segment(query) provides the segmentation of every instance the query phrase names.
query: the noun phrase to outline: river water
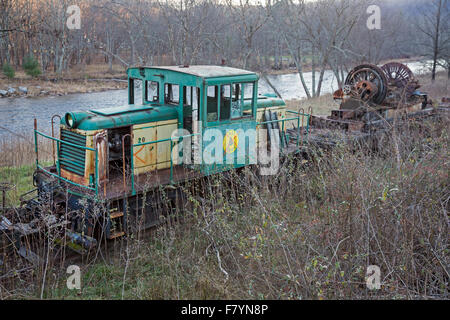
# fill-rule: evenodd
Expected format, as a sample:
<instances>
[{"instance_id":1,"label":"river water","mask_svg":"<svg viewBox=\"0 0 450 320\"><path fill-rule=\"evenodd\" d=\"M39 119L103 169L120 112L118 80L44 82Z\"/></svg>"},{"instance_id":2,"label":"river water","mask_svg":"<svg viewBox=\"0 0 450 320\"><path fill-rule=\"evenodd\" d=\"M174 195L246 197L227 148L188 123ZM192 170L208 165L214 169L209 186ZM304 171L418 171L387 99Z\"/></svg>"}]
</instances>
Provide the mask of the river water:
<instances>
[{"instance_id":1,"label":"river water","mask_svg":"<svg viewBox=\"0 0 450 320\"><path fill-rule=\"evenodd\" d=\"M78 110L85 110L110 107L127 104L127 90L114 90L104 92L80 94L72 94L64 96L52 96L28 98L4 98L0 99L0 138L3 138L16 135L31 137L34 118L38 121L38 129L45 132L50 132L51 117L55 114L64 115L66 112ZM306 95L300 82L300 76L296 73L291 74L275 75L269 75L268 77L271 83L277 88L283 99L287 100L296 99L305 99ZM322 86L322 93L331 93L338 89L337 83L332 71L326 71L324 75L324 80ZM414 74L419 74L427 71L424 62L411 62L407 64ZM274 92L263 78L259 82L258 92L262 93ZM306 83L311 87L312 79L312 73L308 72L304 74Z\"/></svg>"}]
</instances>

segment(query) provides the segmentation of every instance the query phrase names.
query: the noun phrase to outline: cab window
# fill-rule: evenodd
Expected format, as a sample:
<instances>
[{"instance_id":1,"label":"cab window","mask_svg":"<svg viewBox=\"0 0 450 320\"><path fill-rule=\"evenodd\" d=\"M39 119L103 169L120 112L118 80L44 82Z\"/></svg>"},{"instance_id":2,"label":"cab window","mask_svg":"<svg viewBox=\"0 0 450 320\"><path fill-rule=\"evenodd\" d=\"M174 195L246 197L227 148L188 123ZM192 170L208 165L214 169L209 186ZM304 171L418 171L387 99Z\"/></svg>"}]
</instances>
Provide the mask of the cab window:
<instances>
[{"instance_id":1,"label":"cab window","mask_svg":"<svg viewBox=\"0 0 450 320\"><path fill-rule=\"evenodd\" d=\"M225 121L230 119L231 109L231 85L223 85L221 86L220 105L220 121Z\"/></svg>"},{"instance_id":2,"label":"cab window","mask_svg":"<svg viewBox=\"0 0 450 320\"><path fill-rule=\"evenodd\" d=\"M231 118L233 119L237 119L242 117L242 107L243 103L242 86L242 85L238 83L232 85L232 89L233 89L232 93L231 112Z\"/></svg>"},{"instance_id":3,"label":"cab window","mask_svg":"<svg viewBox=\"0 0 450 320\"><path fill-rule=\"evenodd\" d=\"M243 118L253 118L253 95L255 87L253 83L237 83L232 85L231 108L231 119L233 120Z\"/></svg>"},{"instance_id":4,"label":"cab window","mask_svg":"<svg viewBox=\"0 0 450 320\"><path fill-rule=\"evenodd\" d=\"M164 99L165 103L170 104L178 105L179 103L179 85L174 84L166 83L164 89Z\"/></svg>"},{"instance_id":5,"label":"cab window","mask_svg":"<svg viewBox=\"0 0 450 320\"><path fill-rule=\"evenodd\" d=\"M144 82L140 79L129 78L128 91L129 89L129 104L135 104L136 101L138 103L142 101L142 82Z\"/></svg>"},{"instance_id":6,"label":"cab window","mask_svg":"<svg viewBox=\"0 0 450 320\"><path fill-rule=\"evenodd\" d=\"M158 102L159 100L159 83L155 81L146 81L145 100L147 102Z\"/></svg>"},{"instance_id":7,"label":"cab window","mask_svg":"<svg viewBox=\"0 0 450 320\"><path fill-rule=\"evenodd\" d=\"M219 94L218 93L218 86L208 86L207 89L207 121L210 122L218 121L218 98Z\"/></svg>"},{"instance_id":8,"label":"cab window","mask_svg":"<svg viewBox=\"0 0 450 320\"><path fill-rule=\"evenodd\" d=\"M253 108L252 108L254 100L254 93L255 87L254 83L242 83L243 102L241 106L242 113L242 117L246 118L251 117L253 117Z\"/></svg>"}]
</instances>

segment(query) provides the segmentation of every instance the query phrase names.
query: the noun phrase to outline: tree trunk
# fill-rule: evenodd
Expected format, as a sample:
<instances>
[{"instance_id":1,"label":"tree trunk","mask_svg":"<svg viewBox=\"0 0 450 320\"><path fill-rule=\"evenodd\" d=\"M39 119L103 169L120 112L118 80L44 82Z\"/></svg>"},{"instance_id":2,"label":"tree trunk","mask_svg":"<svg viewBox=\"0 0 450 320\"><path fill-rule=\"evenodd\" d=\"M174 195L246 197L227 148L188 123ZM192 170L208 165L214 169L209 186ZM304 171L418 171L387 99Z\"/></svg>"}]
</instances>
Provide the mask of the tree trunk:
<instances>
[{"instance_id":1,"label":"tree trunk","mask_svg":"<svg viewBox=\"0 0 450 320\"><path fill-rule=\"evenodd\" d=\"M316 95L316 58L315 60L316 51L314 45L312 45L312 54L311 63L312 81L312 96L315 97Z\"/></svg>"},{"instance_id":2,"label":"tree trunk","mask_svg":"<svg viewBox=\"0 0 450 320\"><path fill-rule=\"evenodd\" d=\"M438 8L436 18L436 25L434 41L433 63L432 74L432 82L434 83L436 75L436 69L439 51L439 38L440 24L441 12L442 0L439 0Z\"/></svg>"}]
</instances>

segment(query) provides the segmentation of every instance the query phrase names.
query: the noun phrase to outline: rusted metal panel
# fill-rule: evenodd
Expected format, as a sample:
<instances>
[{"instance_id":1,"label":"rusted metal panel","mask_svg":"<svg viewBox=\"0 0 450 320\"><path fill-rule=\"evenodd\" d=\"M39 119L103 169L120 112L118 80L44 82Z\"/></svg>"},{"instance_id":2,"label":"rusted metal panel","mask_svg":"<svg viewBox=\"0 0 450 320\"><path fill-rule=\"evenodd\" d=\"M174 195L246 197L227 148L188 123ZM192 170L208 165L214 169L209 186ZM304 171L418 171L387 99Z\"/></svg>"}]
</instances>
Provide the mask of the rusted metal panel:
<instances>
[{"instance_id":1,"label":"rusted metal panel","mask_svg":"<svg viewBox=\"0 0 450 320\"><path fill-rule=\"evenodd\" d=\"M107 131L105 130L97 134L94 137L95 144L98 151L98 169L99 183L102 184L108 180L108 161L109 157L108 152L108 138Z\"/></svg>"},{"instance_id":2,"label":"rusted metal panel","mask_svg":"<svg viewBox=\"0 0 450 320\"><path fill-rule=\"evenodd\" d=\"M63 169L61 169L61 176L66 179L74 182L81 185L88 186L89 184L89 178L86 178L70 172Z\"/></svg>"},{"instance_id":3,"label":"rusted metal panel","mask_svg":"<svg viewBox=\"0 0 450 320\"><path fill-rule=\"evenodd\" d=\"M134 166L134 173L139 174L152 171L158 169L170 168L170 160L171 154L170 141L166 141L147 145L134 148L133 156ZM137 125L133 126L133 144L137 144L160 140L169 139L177 128L178 123L176 119L169 120Z\"/></svg>"},{"instance_id":4,"label":"rusted metal panel","mask_svg":"<svg viewBox=\"0 0 450 320\"><path fill-rule=\"evenodd\" d=\"M95 152L87 149L86 154L86 162L85 173L86 185L90 184L89 183L89 179L90 175L95 175ZM103 131L100 130L96 130L98 131L94 131L88 132L86 140L86 147L93 148L95 148L94 143L94 136L99 133Z\"/></svg>"}]
</instances>

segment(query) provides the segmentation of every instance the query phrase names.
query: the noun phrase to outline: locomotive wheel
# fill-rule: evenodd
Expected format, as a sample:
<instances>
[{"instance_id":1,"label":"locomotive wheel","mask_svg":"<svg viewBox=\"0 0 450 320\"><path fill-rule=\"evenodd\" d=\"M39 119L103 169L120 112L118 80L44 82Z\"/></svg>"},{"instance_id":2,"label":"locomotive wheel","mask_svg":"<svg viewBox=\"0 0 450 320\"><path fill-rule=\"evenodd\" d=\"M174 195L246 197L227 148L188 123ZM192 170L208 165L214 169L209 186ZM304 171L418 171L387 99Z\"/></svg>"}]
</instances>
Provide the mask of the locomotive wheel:
<instances>
[{"instance_id":1,"label":"locomotive wheel","mask_svg":"<svg viewBox=\"0 0 450 320\"><path fill-rule=\"evenodd\" d=\"M411 70L404 64L395 62L391 62L386 64L381 67L387 79L389 84L397 87L398 88L404 88L408 83L414 79L414 76Z\"/></svg>"},{"instance_id":2,"label":"locomotive wheel","mask_svg":"<svg viewBox=\"0 0 450 320\"><path fill-rule=\"evenodd\" d=\"M374 65L368 64L364 64L356 67L348 74L345 81L345 85L349 85L353 88L356 88L357 84L363 81L368 81L375 85L377 92L373 96L371 101L377 104L381 104L386 97L388 87L388 83L385 75L383 71L378 67Z\"/></svg>"}]
</instances>

